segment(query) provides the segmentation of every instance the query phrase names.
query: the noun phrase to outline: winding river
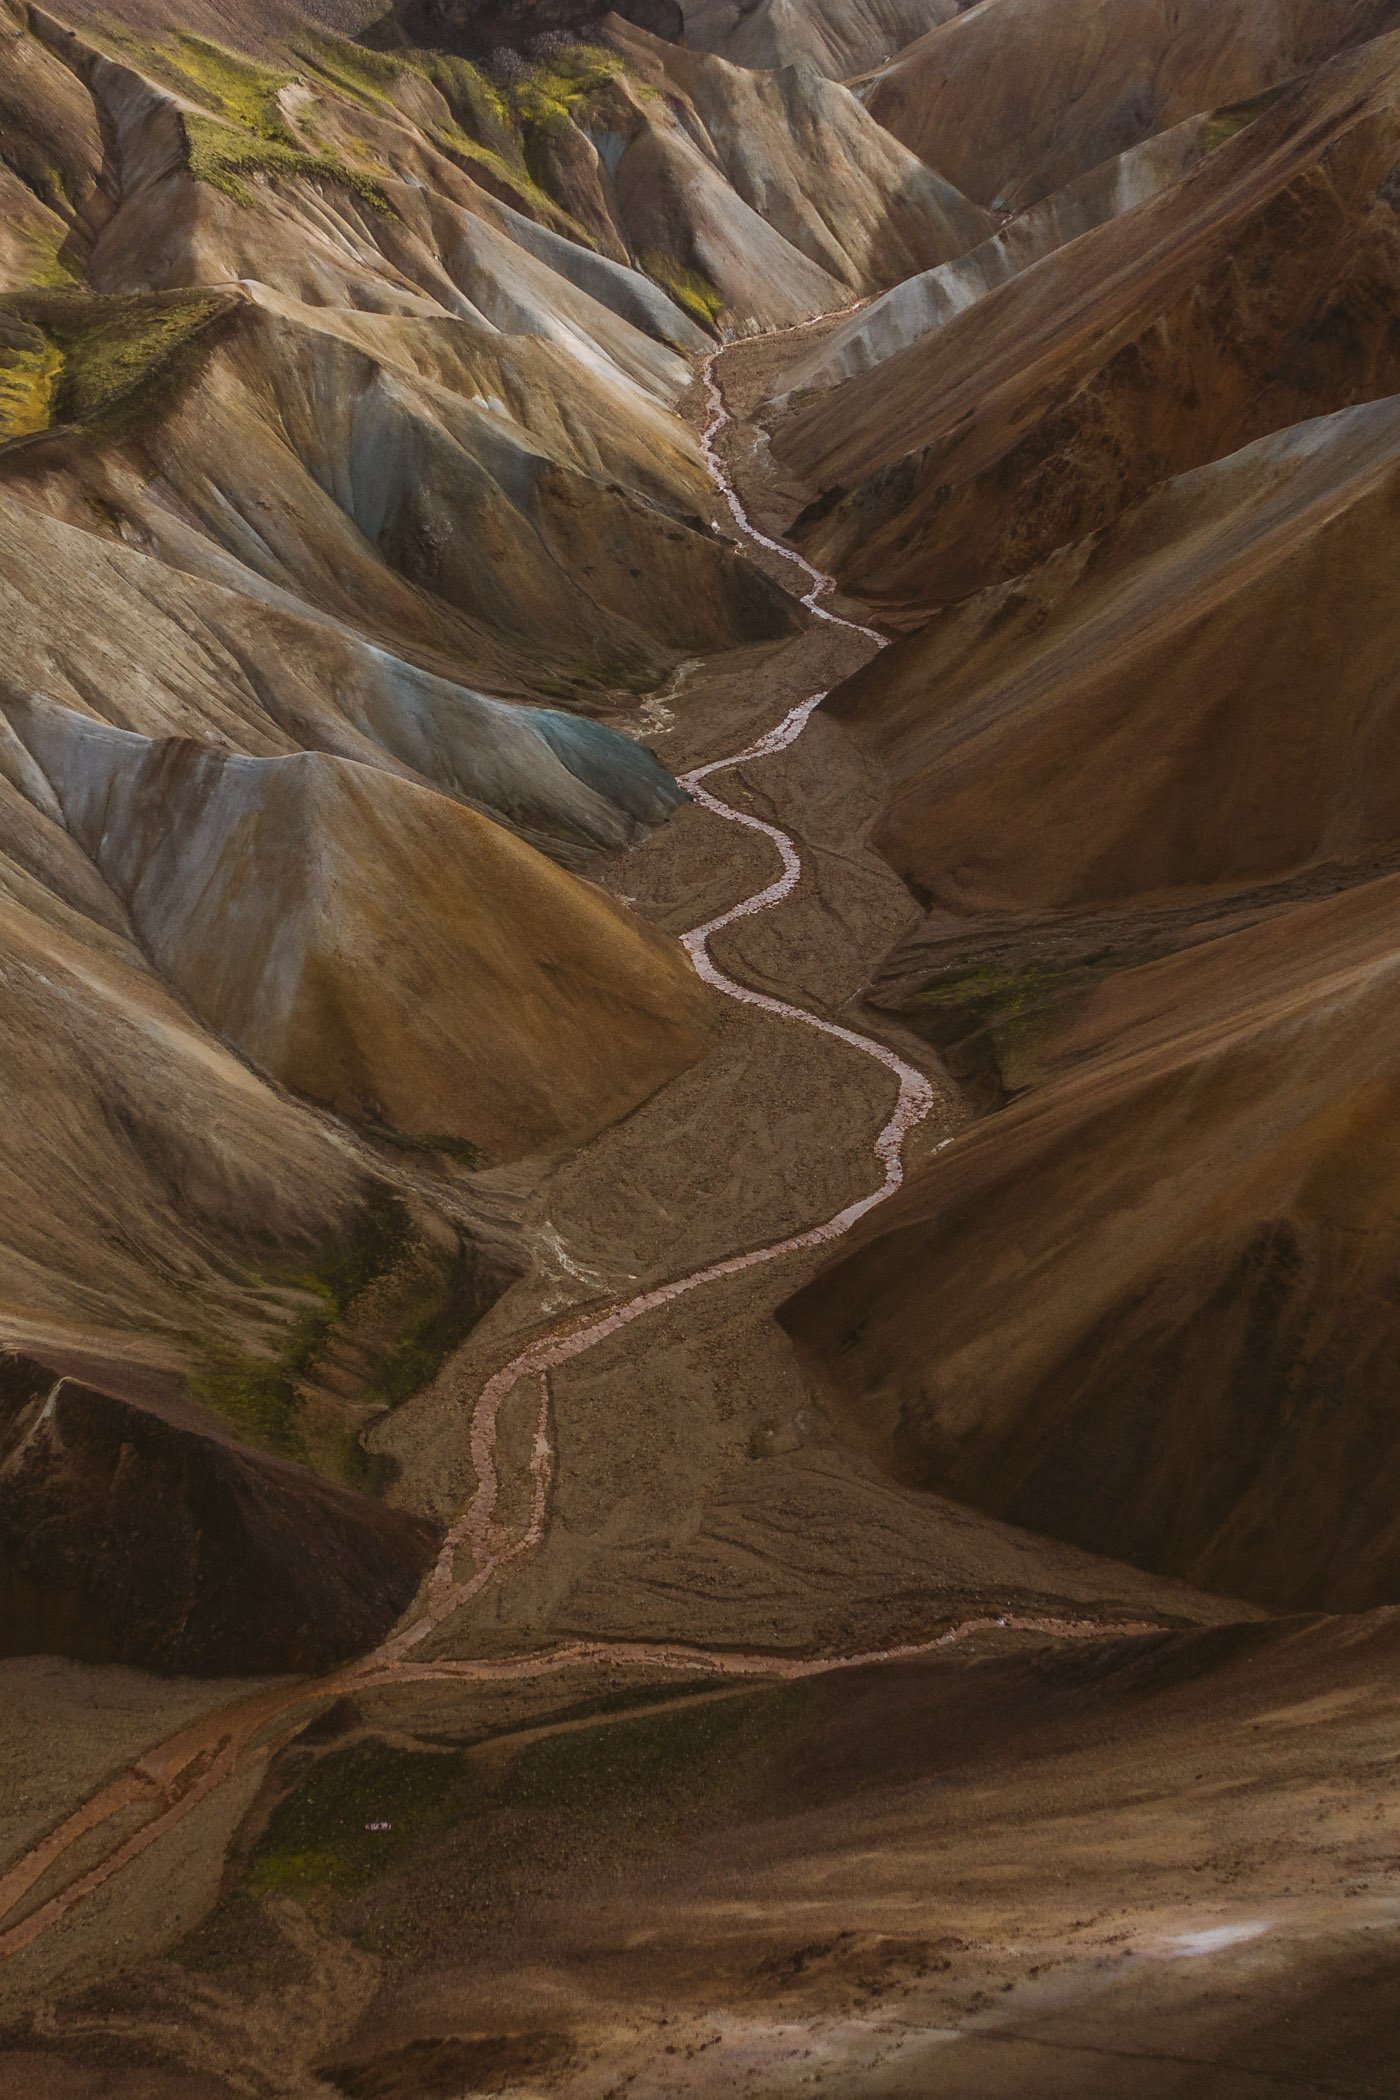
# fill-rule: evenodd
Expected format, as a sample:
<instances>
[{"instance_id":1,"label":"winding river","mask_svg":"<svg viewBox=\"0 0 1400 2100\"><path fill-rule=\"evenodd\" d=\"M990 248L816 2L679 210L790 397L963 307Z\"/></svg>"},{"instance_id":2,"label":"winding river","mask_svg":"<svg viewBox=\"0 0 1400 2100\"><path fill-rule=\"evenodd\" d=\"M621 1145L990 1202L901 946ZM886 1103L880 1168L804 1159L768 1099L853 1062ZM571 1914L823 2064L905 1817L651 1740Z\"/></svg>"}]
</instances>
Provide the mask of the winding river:
<instances>
[{"instance_id":1,"label":"winding river","mask_svg":"<svg viewBox=\"0 0 1400 2100\"><path fill-rule=\"evenodd\" d=\"M635 1321L721 1279L839 1239L902 1185L905 1141L936 1104L928 1078L883 1043L731 979L714 959L709 944L725 927L776 907L796 889L803 871L797 846L782 828L730 805L704 784L721 772L780 753L797 741L826 694L821 690L802 699L777 725L741 751L693 769L681 781L696 803L719 819L765 836L776 850L781 870L773 881L682 937L698 974L727 998L834 1039L884 1065L898 1089L892 1111L872 1143L880 1182L823 1222L655 1286L600 1312L575 1313L535 1339L488 1379L472 1408L468 1442L477 1484L472 1498L447 1534L424 1590L420 1612L370 1654L319 1679L271 1688L199 1720L134 1761L0 1876L0 1920L20 1906L72 1848L113 1820L149 1810L147 1821L119 1836L111 1851L0 1934L0 1958L22 1951L149 1848L254 1757L269 1756L304 1725L308 1708L352 1692L399 1684L450 1681L485 1684L547 1677L577 1664L675 1670L721 1678L787 1680L926 1654L999 1628L1086 1640L1158 1630L1149 1623L1011 1615L971 1617L920 1643L854 1655L804 1658L693 1647L680 1643L578 1641L524 1655L484 1659L432 1659L414 1653L506 1566L541 1543L556 1457L550 1435L550 1373ZM832 612L823 602L835 581L753 525L718 455L718 441L730 419L715 370L717 351L700 368L709 414L701 439L707 467L739 530L755 545L795 565L809 581L801 602L812 615L884 646L884 636ZM528 1516L514 1531L499 1521L498 1429L502 1405L523 1381L535 1381L538 1399Z\"/></svg>"}]
</instances>

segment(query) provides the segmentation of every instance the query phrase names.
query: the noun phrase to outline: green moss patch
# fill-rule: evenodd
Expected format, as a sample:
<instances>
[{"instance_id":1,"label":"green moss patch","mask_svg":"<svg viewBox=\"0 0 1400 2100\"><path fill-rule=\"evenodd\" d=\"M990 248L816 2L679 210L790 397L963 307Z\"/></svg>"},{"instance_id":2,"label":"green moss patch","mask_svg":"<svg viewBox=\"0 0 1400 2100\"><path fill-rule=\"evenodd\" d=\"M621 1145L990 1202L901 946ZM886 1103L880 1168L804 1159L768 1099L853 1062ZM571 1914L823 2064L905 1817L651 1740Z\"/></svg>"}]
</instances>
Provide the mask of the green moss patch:
<instances>
[{"instance_id":1,"label":"green moss patch","mask_svg":"<svg viewBox=\"0 0 1400 2100\"><path fill-rule=\"evenodd\" d=\"M480 1315L475 1286L474 1265L465 1248L460 1249L445 1284L437 1277L426 1278L397 1312L395 1340L380 1355L372 1377L372 1392L385 1406L395 1407L430 1383L451 1351L463 1340Z\"/></svg>"},{"instance_id":2,"label":"green moss patch","mask_svg":"<svg viewBox=\"0 0 1400 2100\"><path fill-rule=\"evenodd\" d=\"M420 1843L475 1806L472 1777L460 1753L400 1749L378 1740L364 1740L317 1761L304 1780L273 1812L249 1862L244 1886L250 1894L282 1893L303 1901L327 1893L365 1888Z\"/></svg>"},{"instance_id":3,"label":"green moss patch","mask_svg":"<svg viewBox=\"0 0 1400 2100\"><path fill-rule=\"evenodd\" d=\"M360 1439L364 1428L426 1385L482 1316L505 1279L482 1249L460 1232L455 1240L425 1240L405 1203L389 1189L379 1189L361 1208L351 1232L311 1267L268 1266L256 1280L273 1317L284 1321L274 1342L260 1350L198 1331L185 1336L194 1363L187 1380L192 1397L231 1423L245 1439L265 1450L307 1465L358 1491L379 1494L394 1476L393 1464L366 1451Z\"/></svg>"},{"instance_id":4,"label":"green moss patch","mask_svg":"<svg viewBox=\"0 0 1400 2100\"><path fill-rule=\"evenodd\" d=\"M392 215L394 209L380 181L372 174L331 153L313 152L281 139L264 137L218 120L186 113L183 118L189 171L196 180L222 192L240 205L252 204L254 195L243 178L252 175L329 182L350 191L362 202L381 215Z\"/></svg>"},{"instance_id":5,"label":"green moss patch","mask_svg":"<svg viewBox=\"0 0 1400 2100\"><path fill-rule=\"evenodd\" d=\"M228 308L218 294L178 293L101 297L94 295L56 296L42 308L46 326L64 354L58 419L91 428L108 428L137 397L158 383L166 400L170 384L185 365L196 339Z\"/></svg>"},{"instance_id":6,"label":"green moss patch","mask_svg":"<svg viewBox=\"0 0 1400 2100\"><path fill-rule=\"evenodd\" d=\"M682 264L675 258L657 251L646 251L638 256L638 266L701 326L712 332L716 332L725 301L719 289L703 274Z\"/></svg>"},{"instance_id":7,"label":"green moss patch","mask_svg":"<svg viewBox=\"0 0 1400 2100\"><path fill-rule=\"evenodd\" d=\"M0 439L26 435L47 428L52 420L54 395L63 358L56 345L38 327L0 308Z\"/></svg>"},{"instance_id":8,"label":"green moss patch","mask_svg":"<svg viewBox=\"0 0 1400 2100\"><path fill-rule=\"evenodd\" d=\"M291 49L300 64L322 80L338 94L367 108L389 103L396 84L410 72L423 70L412 53L390 53L374 50L332 32L312 28L299 34Z\"/></svg>"},{"instance_id":9,"label":"green moss patch","mask_svg":"<svg viewBox=\"0 0 1400 2100\"><path fill-rule=\"evenodd\" d=\"M530 67L520 80L510 83L505 93L514 114L526 126L551 127L567 122L597 94L628 70L620 56L601 47L581 43L564 47L546 63Z\"/></svg>"},{"instance_id":10,"label":"green moss patch","mask_svg":"<svg viewBox=\"0 0 1400 2100\"><path fill-rule=\"evenodd\" d=\"M304 1462L308 1455L300 1421L300 1386L323 1357L334 1332L369 1286L400 1264L411 1251L415 1237L409 1213L401 1200L387 1191L365 1202L346 1241L331 1247L316 1268L265 1278L268 1293L297 1294L302 1302L273 1353L263 1354L222 1341L204 1344L199 1351L199 1367L188 1380L192 1396L229 1421L250 1441L281 1456ZM347 1436L335 1473L350 1485L367 1486L370 1463L353 1436ZM440 1277L422 1285L423 1296L440 1320L444 1293ZM430 1317L421 1306L412 1316L415 1335Z\"/></svg>"},{"instance_id":11,"label":"green moss patch","mask_svg":"<svg viewBox=\"0 0 1400 2100\"><path fill-rule=\"evenodd\" d=\"M230 306L218 293L196 292L106 295L74 291L25 291L0 298L0 367L4 364L7 343L19 344L22 354L11 368L15 398L5 434L17 434L25 417L29 429L53 426L76 427L100 436L127 428L155 397L168 406L172 390L191 372L200 339Z\"/></svg>"},{"instance_id":12,"label":"green moss patch","mask_svg":"<svg viewBox=\"0 0 1400 2100\"><path fill-rule=\"evenodd\" d=\"M491 1936L494 1920L517 1913L521 1898L568 1894L637 1856L662 1856L693 1833L742 1811L778 1784L788 1747L815 1711L812 1687L748 1689L559 1730L521 1744L432 1749L361 1738L311 1761L305 1748L292 1752L281 1768L290 1789L272 1810L223 1904L230 1923L243 1905L267 1894L293 1898L376 1952L410 1961L427 1954L441 1931L460 1949Z\"/></svg>"},{"instance_id":13,"label":"green moss patch","mask_svg":"<svg viewBox=\"0 0 1400 2100\"><path fill-rule=\"evenodd\" d=\"M183 33L147 49L125 33L117 41L134 59L200 109L181 112L187 165L194 178L245 206L254 200L246 178L258 175L332 183L349 190L374 211L390 214L393 206L379 181L334 153L309 149L296 137L278 98L296 79L292 71L272 69L199 36Z\"/></svg>"},{"instance_id":14,"label":"green moss patch","mask_svg":"<svg viewBox=\"0 0 1400 2100\"><path fill-rule=\"evenodd\" d=\"M1204 141L1207 151L1212 151L1239 133L1276 102L1284 89L1274 88L1242 102L1215 111L1206 119Z\"/></svg>"},{"instance_id":15,"label":"green moss patch","mask_svg":"<svg viewBox=\"0 0 1400 2100\"><path fill-rule=\"evenodd\" d=\"M81 286L84 282L82 270L63 250L68 238L66 226L57 225L37 228L23 236L27 259L23 271L23 287L38 289L70 289Z\"/></svg>"},{"instance_id":16,"label":"green moss patch","mask_svg":"<svg viewBox=\"0 0 1400 2100\"><path fill-rule=\"evenodd\" d=\"M1067 965L1035 964L1020 968L987 964L939 981L918 995L917 1005L926 1012L966 1022L971 1030L986 1039L1005 1084L1016 1085L1039 1047L1110 965L1076 963Z\"/></svg>"}]
</instances>

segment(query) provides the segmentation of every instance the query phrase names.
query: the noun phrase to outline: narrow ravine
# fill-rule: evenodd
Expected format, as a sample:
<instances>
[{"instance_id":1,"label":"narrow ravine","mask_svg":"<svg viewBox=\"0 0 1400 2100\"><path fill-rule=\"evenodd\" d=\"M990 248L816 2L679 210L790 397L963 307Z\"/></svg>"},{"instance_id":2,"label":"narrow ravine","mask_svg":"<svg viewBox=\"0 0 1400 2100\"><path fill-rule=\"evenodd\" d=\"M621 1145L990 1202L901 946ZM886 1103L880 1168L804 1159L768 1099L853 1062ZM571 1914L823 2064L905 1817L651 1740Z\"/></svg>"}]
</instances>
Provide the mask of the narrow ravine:
<instances>
[{"instance_id":1,"label":"narrow ravine","mask_svg":"<svg viewBox=\"0 0 1400 2100\"><path fill-rule=\"evenodd\" d=\"M892 1111L872 1142L881 1180L824 1221L662 1283L598 1312L576 1312L535 1338L488 1379L473 1404L468 1433L476 1490L445 1538L416 1615L364 1658L317 1679L254 1694L179 1731L103 1786L0 1877L0 1920L20 1905L69 1851L111 1820L149 1804L151 1819L121 1836L110 1852L0 1935L0 1959L21 1952L120 1872L255 1757L268 1757L304 1725L307 1707L356 1691L434 1681L486 1684L544 1678L574 1666L597 1665L783 1681L928 1654L991 1631L1019 1631L1063 1639L1110 1638L1159 1630L1151 1622L1008 1615L972 1616L919 1643L843 1656L796 1657L693 1647L678 1642L576 1641L518 1656L433 1660L414 1653L507 1566L541 1543L556 1457L550 1434L550 1373L639 1319L723 1279L840 1239L903 1184L905 1143L937 1102L930 1079L882 1042L730 978L710 952L713 937L738 921L772 909L793 893L803 874L799 848L781 827L732 806L702 783L727 770L775 755L795 744L827 693L818 690L794 706L775 727L735 754L708 762L680 778L696 803L719 819L769 839L781 863L776 879L681 937L699 975L728 999L831 1038L886 1068L898 1088ZM717 444L730 419L715 372L717 351L700 368L709 414L701 439L709 471L736 524L753 544L795 565L809 581L801 603L816 617L884 646L884 637L822 604L835 581L753 525L718 455ZM539 1410L530 1467L530 1512L515 1532L499 1522L498 1426L504 1401L526 1380L537 1383Z\"/></svg>"}]
</instances>

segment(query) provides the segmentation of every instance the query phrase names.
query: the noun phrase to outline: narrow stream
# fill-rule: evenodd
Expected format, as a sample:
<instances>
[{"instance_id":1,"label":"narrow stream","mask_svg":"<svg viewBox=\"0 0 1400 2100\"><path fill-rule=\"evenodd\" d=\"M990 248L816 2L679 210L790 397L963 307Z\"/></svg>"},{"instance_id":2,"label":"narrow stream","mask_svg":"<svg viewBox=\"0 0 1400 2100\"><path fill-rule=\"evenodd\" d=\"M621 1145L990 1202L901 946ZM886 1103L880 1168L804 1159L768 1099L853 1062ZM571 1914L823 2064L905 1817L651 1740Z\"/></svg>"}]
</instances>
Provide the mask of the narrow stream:
<instances>
[{"instance_id":1,"label":"narrow stream","mask_svg":"<svg viewBox=\"0 0 1400 2100\"><path fill-rule=\"evenodd\" d=\"M778 754L798 740L827 691L818 690L797 703L776 726L737 753L704 764L679 778L695 802L716 817L766 837L777 851L781 871L772 882L681 937L699 976L727 998L828 1036L883 1065L898 1083L896 1105L872 1145L884 1175L878 1186L815 1226L715 1262L622 1301L581 1324L568 1324L536 1338L487 1381L472 1412L470 1450L478 1485L475 1494L446 1537L428 1586L425 1612L379 1650L381 1659L407 1654L479 1591L505 1563L534 1548L541 1539L554 1458L549 1435L548 1373L633 1322L705 1286L795 1253L836 1241L899 1188L904 1179L903 1148L910 1133L931 1111L938 1097L926 1076L879 1041L731 979L711 956L711 937L742 919L771 910L793 893L802 877L802 859L791 837L777 825L735 808L701 784L718 773ZM718 455L717 441L731 419L714 370L718 352L713 352L700 370L710 415L700 437L707 468L738 527L755 544L797 566L810 582L801 602L815 617L885 646L876 630L842 618L821 604L835 580L754 526ZM500 1408L518 1384L527 1377L539 1380L539 1409L532 1465L533 1492L529 1519L513 1537L502 1532L494 1517L499 1494L496 1452ZM470 1550L472 1572L459 1579L455 1564L462 1549Z\"/></svg>"},{"instance_id":2,"label":"narrow stream","mask_svg":"<svg viewBox=\"0 0 1400 2100\"><path fill-rule=\"evenodd\" d=\"M600 1663L772 1680L809 1677L859 1665L922 1656L993 1630L1019 1630L1064 1639L1102 1639L1158 1631L1154 1624L1007 1614L969 1618L920 1643L840 1657L797 1657L692 1647L679 1642L577 1641L515 1657L410 1660L412 1652L509 1563L542 1540L555 1455L549 1432L549 1373L636 1320L720 1279L841 1238L904 1182L903 1144L937 1099L929 1079L881 1042L737 982L714 961L708 942L728 925L773 908L794 892L803 872L799 851L782 828L731 806L701 784L720 772L777 754L797 741L826 694L823 690L800 701L773 729L736 754L709 762L681 778L694 800L714 816L765 836L775 847L782 869L774 881L682 937L698 974L725 996L799 1026L814 1029L881 1063L898 1085L894 1109L872 1143L883 1176L878 1185L823 1222L758 1248L734 1254L592 1315L576 1314L526 1346L485 1383L472 1410L469 1439L478 1488L443 1542L419 1616L365 1657L317 1680L276 1687L209 1714L142 1755L0 1875L0 1917L16 1908L66 1853L108 1822L150 1805L150 1820L120 1836L113 1849L0 1935L0 1959L19 1953L110 1880L233 1776L249 1756L269 1756L303 1726L309 1704L377 1686L442 1680L485 1684L545 1677L575 1665ZM496 1431L503 1402L525 1378L539 1384L539 1411L531 1462L532 1495L529 1518L515 1534L497 1523ZM820 602L834 581L752 524L717 455L716 442L730 419L714 373L715 352L701 369L711 414L701 438L708 468L737 525L753 543L797 565L811 583L801 602L813 615L885 645L876 631L839 617ZM455 1566L462 1551L470 1550L471 1572L459 1577Z\"/></svg>"}]
</instances>

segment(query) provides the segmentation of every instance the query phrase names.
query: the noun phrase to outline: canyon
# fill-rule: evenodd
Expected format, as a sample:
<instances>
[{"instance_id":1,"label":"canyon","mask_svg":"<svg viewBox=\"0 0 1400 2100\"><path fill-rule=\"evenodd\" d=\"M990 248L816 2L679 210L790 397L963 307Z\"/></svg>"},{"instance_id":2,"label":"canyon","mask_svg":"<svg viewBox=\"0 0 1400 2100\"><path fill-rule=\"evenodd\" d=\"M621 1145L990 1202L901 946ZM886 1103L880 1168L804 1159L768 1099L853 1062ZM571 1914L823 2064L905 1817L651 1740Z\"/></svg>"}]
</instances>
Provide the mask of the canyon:
<instances>
[{"instance_id":1,"label":"canyon","mask_svg":"<svg viewBox=\"0 0 1400 2100\"><path fill-rule=\"evenodd\" d=\"M1400 433L1400 4L1395 0L631 0L177 0L0 2L0 1011L11 1102L0 1158L0 2095L18 2100L391 2100L820 2093L870 2100L1390 2094L1396 2081L1392 1660L1400 1622L1391 918L1400 866L1389 545Z\"/></svg>"}]
</instances>

